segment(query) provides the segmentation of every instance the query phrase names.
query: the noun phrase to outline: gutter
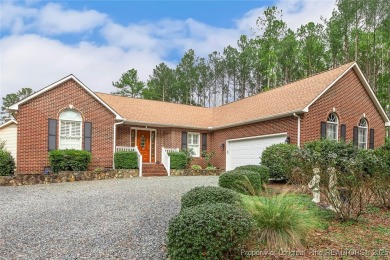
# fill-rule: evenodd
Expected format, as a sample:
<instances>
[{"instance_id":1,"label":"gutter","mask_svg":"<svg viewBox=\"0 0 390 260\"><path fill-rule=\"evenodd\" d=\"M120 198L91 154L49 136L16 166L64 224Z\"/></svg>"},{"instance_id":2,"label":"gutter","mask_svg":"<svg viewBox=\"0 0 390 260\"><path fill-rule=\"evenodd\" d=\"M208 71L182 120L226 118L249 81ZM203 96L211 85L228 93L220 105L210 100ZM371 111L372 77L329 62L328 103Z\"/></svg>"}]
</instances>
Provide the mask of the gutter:
<instances>
[{"instance_id":1,"label":"gutter","mask_svg":"<svg viewBox=\"0 0 390 260\"><path fill-rule=\"evenodd\" d=\"M114 133L113 144L113 169L115 169L115 160L114 156L116 151L116 126L124 123L124 120L120 122L114 123L113 128Z\"/></svg>"},{"instance_id":2,"label":"gutter","mask_svg":"<svg viewBox=\"0 0 390 260\"><path fill-rule=\"evenodd\" d=\"M293 113L293 116L298 118L297 123L298 123L297 130L297 146L300 147L301 137L301 117L295 113Z\"/></svg>"}]
</instances>

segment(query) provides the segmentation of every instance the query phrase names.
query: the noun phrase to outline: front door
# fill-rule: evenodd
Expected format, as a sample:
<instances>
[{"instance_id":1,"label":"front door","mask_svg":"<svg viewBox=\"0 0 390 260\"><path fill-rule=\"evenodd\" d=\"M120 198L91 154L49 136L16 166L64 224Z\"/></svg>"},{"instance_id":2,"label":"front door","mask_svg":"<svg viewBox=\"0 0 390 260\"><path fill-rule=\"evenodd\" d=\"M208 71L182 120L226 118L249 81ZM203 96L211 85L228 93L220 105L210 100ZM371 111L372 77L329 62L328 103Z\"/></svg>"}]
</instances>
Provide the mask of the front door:
<instances>
[{"instance_id":1,"label":"front door","mask_svg":"<svg viewBox=\"0 0 390 260\"><path fill-rule=\"evenodd\" d=\"M142 156L142 161L145 162L150 162L150 131L142 131L138 130L137 133L137 145L138 149Z\"/></svg>"}]
</instances>

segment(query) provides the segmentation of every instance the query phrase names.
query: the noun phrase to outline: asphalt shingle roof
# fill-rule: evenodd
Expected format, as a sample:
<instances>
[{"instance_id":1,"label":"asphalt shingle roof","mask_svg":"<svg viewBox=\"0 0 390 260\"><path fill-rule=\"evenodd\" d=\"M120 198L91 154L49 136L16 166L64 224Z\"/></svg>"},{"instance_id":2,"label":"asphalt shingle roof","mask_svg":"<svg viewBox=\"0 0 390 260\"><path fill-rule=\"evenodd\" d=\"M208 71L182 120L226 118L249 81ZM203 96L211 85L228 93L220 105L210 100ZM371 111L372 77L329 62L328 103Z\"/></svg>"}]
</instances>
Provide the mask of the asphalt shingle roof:
<instances>
[{"instance_id":1,"label":"asphalt shingle roof","mask_svg":"<svg viewBox=\"0 0 390 260\"><path fill-rule=\"evenodd\" d=\"M125 97L101 93L94 93L126 120L130 122L143 123L153 125L158 125L199 128L218 128L231 125L238 125L281 115L290 114L294 112L301 112L309 105L334 82L356 63L352 62L341 66L289 84L240 100L215 108L207 108L157 101Z\"/></svg>"}]
</instances>

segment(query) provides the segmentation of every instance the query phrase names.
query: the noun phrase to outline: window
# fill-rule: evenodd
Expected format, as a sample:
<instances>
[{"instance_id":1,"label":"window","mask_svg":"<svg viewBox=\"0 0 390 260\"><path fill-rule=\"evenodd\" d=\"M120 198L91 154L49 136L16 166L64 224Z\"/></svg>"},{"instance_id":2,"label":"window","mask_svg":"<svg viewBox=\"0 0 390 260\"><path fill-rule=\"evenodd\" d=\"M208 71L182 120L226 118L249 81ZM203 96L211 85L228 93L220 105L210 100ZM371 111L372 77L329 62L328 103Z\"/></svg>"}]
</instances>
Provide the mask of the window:
<instances>
[{"instance_id":1,"label":"window","mask_svg":"<svg viewBox=\"0 0 390 260\"><path fill-rule=\"evenodd\" d=\"M327 139L337 141L338 139L338 118L336 114L334 113L330 113L332 114L329 114L326 124L326 137Z\"/></svg>"},{"instance_id":2,"label":"window","mask_svg":"<svg viewBox=\"0 0 390 260\"><path fill-rule=\"evenodd\" d=\"M81 114L74 110L66 110L60 114L60 134L59 149L73 149L82 150L82 119Z\"/></svg>"},{"instance_id":3,"label":"window","mask_svg":"<svg viewBox=\"0 0 390 260\"><path fill-rule=\"evenodd\" d=\"M200 157L200 134L198 133L188 133L187 136L187 148L188 150L192 149L194 153L193 157Z\"/></svg>"},{"instance_id":4,"label":"window","mask_svg":"<svg viewBox=\"0 0 390 260\"><path fill-rule=\"evenodd\" d=\"M363 149L367 149L367 143L368 125L367 121L365 118L361 118L358 127L358 147Z\"/></svg>"}]
</instances>

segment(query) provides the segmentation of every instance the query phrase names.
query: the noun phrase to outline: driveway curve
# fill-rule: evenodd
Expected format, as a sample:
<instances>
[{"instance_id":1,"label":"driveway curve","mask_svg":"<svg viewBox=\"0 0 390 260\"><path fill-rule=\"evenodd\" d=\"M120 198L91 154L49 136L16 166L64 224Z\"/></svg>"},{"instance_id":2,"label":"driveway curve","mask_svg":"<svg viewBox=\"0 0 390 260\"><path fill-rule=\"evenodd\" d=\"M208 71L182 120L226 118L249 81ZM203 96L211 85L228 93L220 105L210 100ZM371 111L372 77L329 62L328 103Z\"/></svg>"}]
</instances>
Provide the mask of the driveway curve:
<instances>
[{"instance_id":1,"label":"driveway curve","mask_svg":"<svg viewBox=\"0 0 390 260\"><path fill-rule=\"evenodd\" d=\"M166 259L165 239L168 223L172 216L179 212L181 195L196 186L217 186L218 177L212 176L197 176L195 177L151 177L67 183L13 187L0 187L0 259Z\"/></svg>"}]
</instances>

